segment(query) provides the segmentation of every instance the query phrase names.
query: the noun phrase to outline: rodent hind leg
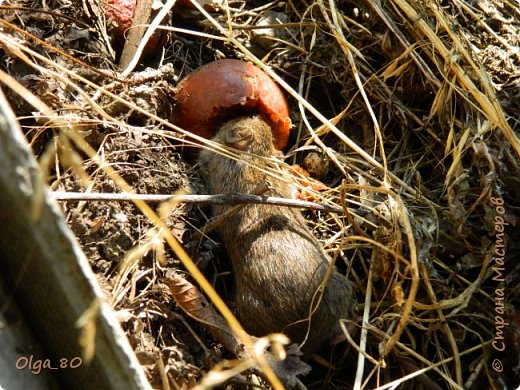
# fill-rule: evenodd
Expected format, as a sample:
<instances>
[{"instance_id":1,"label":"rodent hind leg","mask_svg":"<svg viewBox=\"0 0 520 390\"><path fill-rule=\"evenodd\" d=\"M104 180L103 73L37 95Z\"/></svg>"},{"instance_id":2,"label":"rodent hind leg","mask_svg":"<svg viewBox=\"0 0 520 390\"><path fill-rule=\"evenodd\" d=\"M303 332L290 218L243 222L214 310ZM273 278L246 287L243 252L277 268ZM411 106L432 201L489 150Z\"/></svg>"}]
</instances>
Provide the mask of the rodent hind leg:
<instances>
[{"instance_id":1,"label":"rodent hind leg","mask_svg":"<svg viewBox=\"0 0 520 390\"><path fill-rule=\"evenodd\" d=\"M260 337L266 336L268 334L278 332L282 332L286 324L280 317L279 311L272 308L273 302L268 302L256 292L245 292L243 291L237 294L236 308L235 313L246 330L253 335Z\"/></svg>"}]
</instances>

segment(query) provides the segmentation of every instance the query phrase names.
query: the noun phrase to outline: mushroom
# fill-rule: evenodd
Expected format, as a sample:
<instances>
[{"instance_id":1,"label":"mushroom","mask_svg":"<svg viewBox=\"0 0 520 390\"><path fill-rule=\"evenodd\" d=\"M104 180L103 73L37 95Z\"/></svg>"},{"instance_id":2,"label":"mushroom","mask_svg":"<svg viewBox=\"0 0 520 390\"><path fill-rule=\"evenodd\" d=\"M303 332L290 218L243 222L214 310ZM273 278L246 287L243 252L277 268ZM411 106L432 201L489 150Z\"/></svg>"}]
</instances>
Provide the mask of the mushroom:
<instances>
[{"instance_id":1,"label":"mushroom","mask_svg":"<svg viewBox=\"0 0 520 390\"><path fill-rule=\"evenodd\" d=\"M114 48L119 52L123 48L128 30L131 27L135 12L137 0L105 0L102 4L107 22L107 30L112 35ZM144 56L150 56L157 52L163 45L167 36L158 29L150 38L144 49Z\"/></svg>"},{"instance_id":2,"label":"mushroom","mask_svg":"<svg viewBox=\"0 0 520 390\"><path fill-rule=\"evenodd\" d=\"M184 129L207 139L212 138L220 122L249 113L258 113L262 115L271 123L275 147L281 151L287 144L291 123L289 116L288 107L284 96L277 84L259 68L249 63L233 59L224 59L215 61L202 66L182 80L177 87L175 112L173 122Z\"/></svg>"}]
</instances>

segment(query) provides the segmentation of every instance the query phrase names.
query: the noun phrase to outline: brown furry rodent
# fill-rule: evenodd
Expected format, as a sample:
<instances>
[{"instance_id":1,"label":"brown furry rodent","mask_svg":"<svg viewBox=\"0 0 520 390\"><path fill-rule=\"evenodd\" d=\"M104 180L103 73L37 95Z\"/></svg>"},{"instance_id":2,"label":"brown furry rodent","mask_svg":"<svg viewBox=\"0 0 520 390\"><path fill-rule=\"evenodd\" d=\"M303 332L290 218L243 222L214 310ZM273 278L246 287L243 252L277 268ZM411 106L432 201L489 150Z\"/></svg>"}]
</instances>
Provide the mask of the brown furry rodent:
<instances>
[{"instance_id":1,"label":"brown furry rodent","mask_svg":"<svg viewBox=\"0 0 520 390\"><path fill-rule=\"evenodd\" d=\"M299 209L259 204L244 206L217 228L232 265L236 286L236 314L247 331L256 336L262 336L274 332L284 332L295 342L301 343L305 339L309 324L308 320L313 306L320 296L322 284L330 266L330 260L310 230ZM276 153L269 124L259 116L234 119L224 124L212 140L242 152L237 161L208 150L201 152L199 161L208 191L213 194L251 193L264 181L270 186L266 195L290 198L291 194L288 184L256 168ZM311 352L326 340L342 334L338 319L352 319L355 301L350 281L334 269L331 274L319 305L312 315L309 335L302 348L303 352ZM217 205L212 208L213 215L219 215L231 207Z\"/></svg>"}]
</instances>

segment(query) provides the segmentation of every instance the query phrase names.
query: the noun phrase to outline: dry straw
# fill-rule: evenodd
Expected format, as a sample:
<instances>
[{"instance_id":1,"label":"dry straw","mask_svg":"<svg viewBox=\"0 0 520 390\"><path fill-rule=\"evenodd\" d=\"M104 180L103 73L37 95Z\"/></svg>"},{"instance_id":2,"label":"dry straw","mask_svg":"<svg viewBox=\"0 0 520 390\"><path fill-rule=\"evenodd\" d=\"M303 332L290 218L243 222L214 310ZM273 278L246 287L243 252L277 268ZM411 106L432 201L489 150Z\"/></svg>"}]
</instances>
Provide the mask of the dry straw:
<instances>
[{"instance_id":1,"label":"dry straw","mask_svg":"<svg viewBox=\"0 0 520 390\"><path fill-rule=\"evenodd\" d=\"M327 251L356 284L360 315L357 335L349 335L356 357L347 364L356 365L355 375L323 377L320 387L349 385L359 388L428 385L434 381L452 389L466 389L485 382L484 388L498 385L489 373L494 303L489 291L497 287L490 270L493 250L490 196L514 199L514 188L509 197L507 183L518 183L520 143L512 127L519 126L504 109L494 69L485 68L474 43L484 34L513 62L518 60L518 48L483 20L483 11L459 0L442 6L435 1L393 0L384 3L372 0L359 4L347 1L288 1L283 4L269 3L255 9L242 2L223 2L219 12L211 13L198 5L198 22L191 28L174 28L177 34L165 53L181 77L211 59L233 56L255 63L280 84L290 98L298 138L289 154L299 163L305 150L317 150L329 159L332 165L324 191L313 193L313 198L336 212L315 212L309 219ZM114 180L119 190L128 193L133 191L106 160L102 143L94 150L76 130L104 126L107 133L117 129L156 137L164 142L181 139L207 147L218 147L167 122L160 109L150 110L131 100L137 84L127 77L137 64L133 61L121 75L108 67L91 66L59 47L46 43L16 17L0 18L0 45L10 59L30 68L43 85L53 85L60 104L49 107L15 80L18 76L8 68L0 74L0 80L37 110L33 143L52 129L59 129L61 142L41 159L55 168L53 188L62 189L63 178L76 174L90 191L97 186L99 168ZM149 280L147 291L161 285L162 259L150 278L143 261L149 251L164 255L156 237L167 242L183 265L238 334L243 334L240 324L158 215L143 201L136 198L132 200L148 220L148 233L143 233L140 247L129 252L125 267L110 282L117 286L114 306L121 311L126 303L136 304L146 295L138 288L138 280ZM264 37L273 41L272 47L259 47L255 42L256 23L266 12L272 10L286 14L291 22L268 26L286 33ZM0 10L4 15L36 15L44 11L4 6ZM490 2L499 14L519 13L516 5L507 1L501 4ZM256 356L274 388L282 386L260 356ZM149 125L146 129L127 122L129 110ZM144 85L155 85L162 72L148 78L143 71ZM163 383L168 377L164 357L159 357ZM284 171L263 164L265 172L279 176ZM103 23L91 23L103 41ZM223 378L245 368L238 363ZM199 382L208 388L215 383L208 377ZM301 187L292 176L284 172L286 181ZM71 23L71 18L52 15L63 23ZM463 11L478 23L467 24ZM153 23L147 35L162 27ZM220 148L220 152L236 158L231 152ZM518 20L510 27L520 31ZM100 14L96 3L88 2Z\"/></svg>"}]
</instances>

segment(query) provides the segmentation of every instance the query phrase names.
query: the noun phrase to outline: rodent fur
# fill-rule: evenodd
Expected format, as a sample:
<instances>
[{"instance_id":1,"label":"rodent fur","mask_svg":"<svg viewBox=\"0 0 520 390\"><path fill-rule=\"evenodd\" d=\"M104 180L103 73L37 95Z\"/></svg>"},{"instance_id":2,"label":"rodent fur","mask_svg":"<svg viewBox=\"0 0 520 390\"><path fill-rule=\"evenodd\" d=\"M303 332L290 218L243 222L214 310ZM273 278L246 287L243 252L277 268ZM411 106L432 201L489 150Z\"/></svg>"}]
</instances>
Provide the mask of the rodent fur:
<instances>
[{"instance_id":1,"label":"rodent fur","mask_svg":"<svg viewBox=\"0 0 520 390\"><path fill-rule=\"evenodd\" d=\"M306 337L312 302L317 302L320 288L331 264L329 259L307 225L300 211L294 208L257 204L244 206L216 229L224 245L232 265L235 284L236 315L249 333L260 337L275 332L284 332L295 342L301 343ZM211 150L205 150L200 153L199 161L207 189L211 194L250 193L262 182L266 182L270 188L265 195L291 198L290 186L285 182L257 168L275 154L271 127L261 116L235 118L223 124L212 140L240 151L240 159L236 161ZM327 339L340 336L339 318L353 319L355 302L350 281L333 268L319 306L313 313L308 337L302 348L304 352L313 351ZM214 217L224 212L232 206L214 205L212 211Z\"/></svg>"}]
</instances>

